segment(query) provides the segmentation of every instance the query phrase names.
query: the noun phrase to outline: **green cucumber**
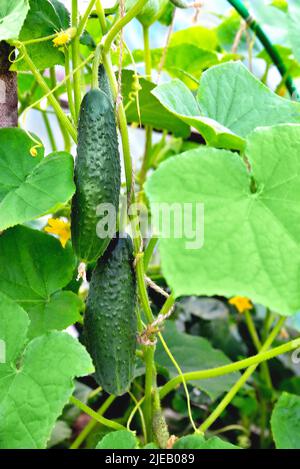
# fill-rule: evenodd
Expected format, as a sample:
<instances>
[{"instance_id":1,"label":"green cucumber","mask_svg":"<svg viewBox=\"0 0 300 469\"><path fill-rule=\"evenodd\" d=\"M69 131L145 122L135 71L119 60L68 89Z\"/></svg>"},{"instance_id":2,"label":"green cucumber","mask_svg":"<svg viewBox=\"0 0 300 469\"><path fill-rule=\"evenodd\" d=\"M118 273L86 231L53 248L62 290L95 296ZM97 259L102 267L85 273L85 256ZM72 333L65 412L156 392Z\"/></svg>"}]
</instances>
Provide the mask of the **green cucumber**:
<instances>
[{"instance_id":1,"label":"green cucumber","mask_svg":"<svg viewBox=\"0 0 300 469\"><path fill-rule=\"evenodd\" d=\"M106 251L103 257L99 259L92 275L84 320L84 335L87 348L93 360L95 368L95 378L97 382L106 392L116 395L121 395L128 391L134 372L137 324L136 313L136 288L135 273L133 267L133 248L131 239L127 237L113 240Z\"/></svg>"},{"instance_id":2,"label":"green cucumber","mask_svg":"<svg viewBox=\"0 0 300 469\"><path fill-rule=\"evenodd\" d=\"M100 218L97 214L97 208L102 204L111 204L117 214L119 202L120 184L120 158L118 148L118 140L114 110L109 97L106 93L98 89L93 89L86 94L81 105L78 133L77 159L75 165L75 177L76 191L72 202L71 225L73 248L80 261L87 263L95 261L103 254L109 243L113 233L109 233L105 236L99 237L96 230Z\"/></svg>"}]
</instances>

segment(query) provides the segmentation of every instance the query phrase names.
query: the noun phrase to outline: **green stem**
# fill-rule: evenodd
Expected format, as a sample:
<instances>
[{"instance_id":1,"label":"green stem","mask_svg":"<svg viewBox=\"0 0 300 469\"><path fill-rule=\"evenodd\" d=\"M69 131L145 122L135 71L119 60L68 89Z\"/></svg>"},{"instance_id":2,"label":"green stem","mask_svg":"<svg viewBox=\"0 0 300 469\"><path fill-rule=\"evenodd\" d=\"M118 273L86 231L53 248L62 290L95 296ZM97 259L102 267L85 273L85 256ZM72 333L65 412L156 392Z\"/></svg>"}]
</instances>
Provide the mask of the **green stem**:
<instances>
[{"instance_id":1,"label":"green stem","mask_svg":"<svg viewBox=\"0 0 300 469\"><path fill-rule=\"evenodd\" d=\"M257 332L255 326L250 312L249 311L245 311L245 316L246 324L252 340L258 352L261 348L261 343Z\"/></svg>"},{"instance_id":2,"label":"green stem","mask_svg":"<svg viewBox=\"0 0 300 469\"><path fill-rule=\"evenodd\" d=\"M280 55L277 50L273 45L268 37L262 29L259 24L250 14L248 10L243 3L239 0L228 0L229 2L236 10L254 32L262 44L265 48L270 57L280 73L282 77L285 77L285 83L288 90L291 96L298 100L299 100L299 94L297 89L291 77L287 75L287 70L284 64Z\"/></svg>"},{"instance_id":3,"label":"green stem","mask_svg":"<svg viewBox=\"0 0 300 469\"><path fill-rule=\"evenodd\" d=\"M105 39L103 46L103 50L104 54L108 53L111 47L111 45L113 41L118 34L133 18L137 16L149 0L138 0L134 6L124 15L124 17L119 19L113 26L108 33Z\"/></svg>"},{"instance_id":4,"label":"green stem","mask_svg":"<svg viewBox=\"0 0 300 469\"><path fill-rule=\"evenodd\" d=\"M248 329L253 342L257 351L260 352L262 345L256 329L255 326L251 313L249 311L245 311L245 318ZM270 374L267 363L263 362L261 366L261 373L262 377L269 388L272 389L272 383Z\"/></svg>"},{"instance_id":5,"label":"green stem","mask_svg":"<svg viewBox=\"0 0 300 469\"><path fill-rule=\"evenodd\" d=\"M251 357L223 366L205 370L201 370L185 373L183 375L186 381L191 381L214 378L215 377L221 376L241 370L255 365L256 366L264 361L269 360L279 355L290 352L300 347L300 338L298 338L280 346L274 348L268 351L261 352ZM182 380L180 376L176 376L166 383L160 390L160 397L163 398L176 388L180 384Z\"/></svg>"},{"instance_id":6,"label":"green stem","mask_svg":"<svg viewBox=\"0 0 300 469\"><path fill-rule=\"evenodd\" d=\"M48 136L49 140L51 145L52 151L57 151L57 147L55 139L53 133L50 123L49 118L46 112L44 112L43 111L42 116L45 126Z\"/></svg>"},{"instance_id":7,"label":"green stem","mask_svg":"<svg viewBox=\"0 0 300 469\"><path fill-rule=\"evenodd\" d=\"M156 374L154 366L154 362L155 346L149 346L145 348L145 352L144 352L146 372L145 379L145 397L143 406L144 408L144 413L145 423L147 431L147 442L152 442L152 400L153 394L152 396L153 389L156 385L155 380L156 382Z\"/></svg>"},{"instance_id":8,"label":"green stem","mask_svg":"<svg viewBox=\"0 0 300 469\"><path fill-rule=\"evenodd\" d=\"M258 364L254 364L247 369L214 410L206 420L200 425L199 430L205 432L215 421L222 413L224 410L230 403L237 393L241 388L247 381L257 368ZM280 318L272 331L266 341L263 345L260 353L267 351L270 346L277 336L284 323L285 318Z\"/></svg>"},{"instance_id":9,"label":"green stem","mask_svg":"<svg viewBox=\"0 0 300 469\"><path fill-rule=\"evenodd\" d=\"M52 94L50 89L45 81L28 54L26 48L23 46L21 46L21 50L23 54L23 57L31 71L37 82L42 89L47 95L48 99L56 114L59 120L65 128L69 133L76 144L77 141L77 132L76 130L62 109L59 103L53 94Z\"/></svg>"},{"instance_id":10,"label":"green stem","mask_svg":"<svg viewBox=\"0 0 300 469\"><path fill-rule=\"evenodd\" d=\"M144 268L146 272L147 270L151 259L155 248L158 242L158 237L154 236L152 236L148 243L144 252Z\"/></svg>"},{"instance_id":11,"label":"green stem","mask_svg":"<svg viewBox=\"0 0 300 469\"><path fill-rule=\"evenodd\" d=\"M97 425L98 421L93 418L90 421L83 429L71 445L69 449L75 449L79 448L84 441L91 432L95 427ZM112 395L110 395L101 406L97 411L97 415L102 416L114 401L116 397Z\"/></svg>"},{"instance_id":12,"label":"green stem","mask_svg":"<svg viewBox=\"0 0 300 469\"><path fill-rule=\"evenodd\" d=\"M58 118L58 122L62 136L63 136L64 144L64 149L69 152L71 148L71 144L69 135L61 121ZM55 67L51 67L50 70L50 75L51 85L52 89L56 89L57 84L56 77ZM59 96L57 91L56 90L53 94L55 98L59 101Z\"/></svg>"},{"instance_id":13,"label":"green stem","mask_svg":"<svg viewBox=\"0 0 300 469\"><path fill-rule=\"evenodd\" d=\"M76 115L74 102L72 90L72 84L70 76L70 57L69 48L65 46L65 68L66 76L69 76L68 77L66 81L66 85L68 100L68 104L71 115L73 122L76 122Z\"/></svg>"},{"instance_id":14,"label":"green stem","mask_svg":"<svg viewBox=\"0 0 300 469\"><path fill-rule=\"evenodd\" d=\"M81 98L81 73L78 69L80 57L79 50L80 41L80 37L77 31L76 35L72 42L72 59L73 67L74 75L73 73L74 93L74 98L76 122L78 121L79 114L80 110ZM72 27L75 27L77 30L78 19L78 0L72 0Z\"/></svg>"},{"instance_id":15,"label":"green stem","mask_svg":"<svg viewBox=\"0 0 300 469\"><path fill-rule=\"evenodd\" d=\"M147 26L143 26L143 30L144 50L144 56L145 68L146 78L151 81L152 67L151 52L150 43L150 39L149 32L150 28Z\"/></svg>"},{"instance_id":16,"label":"green stem","mask_svg":"<svg viewBox=\"0 0 300 469\"><path fill-rule=\"evenodd\" d=\"M103 35L106 34L107 30L107 25L105 16L105 12L103 8L102 4L100 0L96 0L96 11L99 19L102 32ZM118 9L118 4L117 7Z\"/></svg>"},{"instance_id":17,"label":"green stem","mask_svg":"<svg viewBox=\"0 0 300 469\"><path fill-rule=\"evenodd\" d=\"M83 16L79 22L78 24L77 33L78 37L80 38L80 37L84 31L85 28L90 14L95 4L96 0L91 0Z\"/></svg>"},{"instance_id":18,"label":"green stem","mask_svg":"<svg viewBox=\"0 0 300 469\"><path fill-rule=\"evenodd\" d=\"M38 86L38 84L36 80L34 80L30 89L26 94L22 100L20 99L21 106L20 107L18 112L20 117L25 110L29 105L30 101L31 101Z\"/></svg>"},{"instance_id":19,"label":"green stem","mask_svg":"<svg viewBox=\"0 0 300 469\"><path fill-rule=\"evenodd\" d=\"M166 315L167 315L171 308L174 306L175 300L172 294L166 299L166 300L161 309L159 313L159 315L165 316Z\"/></svg>"},{"instance_id":20,"label":"green stem","mask_svg":"<svg viewBox=\"0 0 300 469\"><path fill-rule=\"evenodd\" d=\"M99 87L99 75L98 69L99 71L99 66L101 58L101 49L100 45L98 45L95 52L95 55L93 63L92 72L92 88L94 89L98 89Z\"/></svg>"},{"instance_id":21,"label":"green stem","mask_svg":"<svg viewBox=\"0 0 300 469\"><path fill-rule=\"evenodd\" d=\"M57 33L56 33L38 38L25 41L22 41L22 44L26 45L24 46L35 44L42 42L48 41L55 38L57 35Z\"/></svg>"},{"instance_id":22,"label":"green stem","mask_svg":"<svg viewBox=\"0 0 300 469\"><path fill-rule=\"evenodd\" d=\"M152 126L146 124L145 129L145 148L143 160L141 170L139 175L141 188L142 188L146 178L149 167L149 161L151 157L152 139ZM144 51L144 57L146 78L151 81L152 69L151 50L150 46L149 27L143 26Z\"/></svg>"},{"instance_id":23,"label":"green stem","mask_svg":"<svg viewBox=\"0 0 300 469\"><path fill-rule=\"evenodd\" d=\"M124 426L114 421L106 419L106 418L99 414L88 406L73 396L71 396L70 401L70 403L79 408L80 410L88 415L96 421L105 426L111 428L115 430L126 429Z\"/></svg>"}]
</instances>

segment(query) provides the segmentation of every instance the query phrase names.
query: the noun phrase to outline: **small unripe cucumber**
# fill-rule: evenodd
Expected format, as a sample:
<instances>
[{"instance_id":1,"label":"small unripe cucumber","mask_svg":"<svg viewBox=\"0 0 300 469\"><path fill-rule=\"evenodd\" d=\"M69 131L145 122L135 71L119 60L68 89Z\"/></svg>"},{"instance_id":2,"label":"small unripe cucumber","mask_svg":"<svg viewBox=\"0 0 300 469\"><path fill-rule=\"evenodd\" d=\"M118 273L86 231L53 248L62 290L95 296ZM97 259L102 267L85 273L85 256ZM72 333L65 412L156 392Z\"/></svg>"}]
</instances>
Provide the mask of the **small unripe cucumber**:
<instances>
[{"instance_id":1,"label":"small unripe cucumber","mask_svg":"<svg viewBox=\"0 0 300 469\"><path fill-rule=\"evenodd\" d=\"M135 359L137 323L136 314L136 288L135 273L133 267L133 249L131 239L127 237L113 240L106 251L103 257L99 259L92 275L84 320L84 334L87 348L93 360L95 368L95 378L97 382L106 392L116 395L121 395L128 391L133 378Z\"/></svg>"},{"instance_id":2,"label":"small unripe cucumber","mask_svg":"<svg viewBox=\"0 0 300 469\"><path fill-rule=\"evenodd\" d=\"M97 208L102 204L111 204L117 215L120 189L120 160L118 148L118 141L114 111L110 99L105 92L98 89L93 89L86 94L81 105L78 133L77 157L75 167L75 176L76 192L73 198L72 205L71 227L72 233L72 243L79 260L87 263L95 261L101 256L109 244L111 236L99 237L96 230L100 218L97 214Z\"/></svg>"}]
</instances>

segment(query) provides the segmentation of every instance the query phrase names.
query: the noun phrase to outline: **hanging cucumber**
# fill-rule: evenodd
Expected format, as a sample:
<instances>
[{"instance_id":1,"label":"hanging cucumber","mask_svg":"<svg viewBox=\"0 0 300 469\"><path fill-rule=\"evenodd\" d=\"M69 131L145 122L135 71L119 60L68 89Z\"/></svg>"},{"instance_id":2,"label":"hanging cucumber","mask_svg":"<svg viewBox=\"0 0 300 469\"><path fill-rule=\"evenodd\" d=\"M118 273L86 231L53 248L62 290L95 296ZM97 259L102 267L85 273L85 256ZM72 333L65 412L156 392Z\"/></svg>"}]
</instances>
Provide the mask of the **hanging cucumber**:
<instances>
[{"instance_id":1,"label":"hanging cucumber","mask_svg":"<svg viewBox=\"0 0 300 469\"><path fill-rule=\"evenodd\" d=\"M113 240L106 251L103 257L99 259L92 276L84 321L84 331L87 348L93 360L95 367L95 378L97 382L106 392L116 395L121 395L128 391L133 377L135 358L137 322L136 317L136 290L135 275L133 267L133 248L131 239L127 237Z\"/></svg>"},{"instance_id":2,"label":"hanging cucumber","mask_svg":"<svg viewBox=\"0 0 300 469\"><path fill-rule=\"evenodd\" d=\"M101 204L109 204L115 210L116 215L118 210L120 187L120 159L118 149L118 141L114 111L109 96L104 92L98 89L93 89L86 94L81 105L78 133L77 157L75 167L75 177L76 191L72 203L71 226L73 247L80 261L87 263L95 261L103 254L109 243L113 233L97 233L97 226L100 220ZM102 217L106 214L102 213Z\"/></svg>"},{"instance_id":3,"label":"hanging cucumber","mask_svg":"<svg viewBox=\"0 0 300 469\"><path fill-rule=\"evenodd\" d=\"M148 0L148 1L137 17L137 18L142 25L147 27L151 26L154 22L158 20L163 13L165 8L167 5L169 0ZM126 9L128 10L133 7L137 0L126 0Z\"/></svg>"}]
</instances>

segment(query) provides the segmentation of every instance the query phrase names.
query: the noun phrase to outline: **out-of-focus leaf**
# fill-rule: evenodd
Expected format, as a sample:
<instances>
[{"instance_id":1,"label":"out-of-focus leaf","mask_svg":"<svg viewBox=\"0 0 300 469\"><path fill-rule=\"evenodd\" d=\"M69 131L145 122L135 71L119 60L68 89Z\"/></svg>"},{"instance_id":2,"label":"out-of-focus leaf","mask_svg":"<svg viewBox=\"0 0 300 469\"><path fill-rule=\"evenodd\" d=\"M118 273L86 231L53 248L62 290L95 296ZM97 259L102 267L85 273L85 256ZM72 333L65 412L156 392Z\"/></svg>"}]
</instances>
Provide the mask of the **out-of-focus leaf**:
<instances>
[{"instance_id":1,"label":"out-of-focus leaf","mask_svg":"<svg viewBox=\"0 0 300 469\"><path fill-rule=\"evenodd\" d=\"M180 365L183 372L187 372L211 368L224 365L229 364L230 360L220 351L213 348L207 340L200 337L192 336L178 331L174 322L168 322L165 327L163 334L164 338L176 360ZM239 374L235 373L215 378L196 381L192 381L192 384L202 390L209 395L213 401L222 394L230 389L237 379ZM177 376L179 374L165 352L160 342L157 347L155 358L157 364L166 369L171 377Z\"/></svg>"},{"instance_id":2,"label":"out-of-focus leaf","mask_svg":"<svg viewBox=\"0 0 300 469\"><path fill-rule=\"evenodd\" d=\"M271 426L274 439L277 449L300 449L300 397L284 392L280 397L273 410L271 421Z\"/></svg>"}]
</instances>

